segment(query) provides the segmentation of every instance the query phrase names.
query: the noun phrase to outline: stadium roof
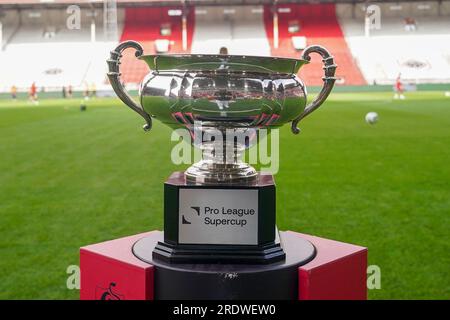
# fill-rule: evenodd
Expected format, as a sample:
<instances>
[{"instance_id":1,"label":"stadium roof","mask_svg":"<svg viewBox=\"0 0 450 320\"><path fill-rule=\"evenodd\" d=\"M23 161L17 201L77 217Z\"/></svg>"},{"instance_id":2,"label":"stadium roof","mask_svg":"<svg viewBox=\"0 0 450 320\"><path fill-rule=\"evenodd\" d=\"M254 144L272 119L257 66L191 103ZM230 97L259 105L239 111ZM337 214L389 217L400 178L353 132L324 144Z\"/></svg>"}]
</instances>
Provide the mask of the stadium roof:
<instances>
[{"instance_id":1,"label":"stadium roof","mask_svg":"<svg viewBox=\"0 0 450 320\"><path fill-rule=\"evenodd\" d=\"M156 6L179 5L185 4L188 5L244 5L267 4L276 2L280 4L285 3L363 3L372 2L369 0L117 0L118 6ZM82 6L98 6L103 5L104 0L0 0L0 7L5 8L27 8L50 7L58 7L76 4ZM435 0L388 0L385 2L410 2L419 1L423 2L428 1L437 1Z\"/></svg>"},{"instance_id":2,"label":"stadium roof","mask_svg":"<svg viewBox=\"0 0 450 320\"><path fill-rule=\"evenodd\" d=\"M197 4L215 4L219 5L238 4L246 4L269 3L277 2L280 3L333 3L372 2L376 2L378 1L362 0L117 0L117 3L133 3L141 5L144 4L154 5L159 4L172 4L176 3ZM10 5L33 4L86 4L103 3L105 0L0 0L0 5L8 4ZM423 2L430 1L437 1L435 0L390 0L384 2L410 2L419 1Z\"/></svg>"}]
</instances>

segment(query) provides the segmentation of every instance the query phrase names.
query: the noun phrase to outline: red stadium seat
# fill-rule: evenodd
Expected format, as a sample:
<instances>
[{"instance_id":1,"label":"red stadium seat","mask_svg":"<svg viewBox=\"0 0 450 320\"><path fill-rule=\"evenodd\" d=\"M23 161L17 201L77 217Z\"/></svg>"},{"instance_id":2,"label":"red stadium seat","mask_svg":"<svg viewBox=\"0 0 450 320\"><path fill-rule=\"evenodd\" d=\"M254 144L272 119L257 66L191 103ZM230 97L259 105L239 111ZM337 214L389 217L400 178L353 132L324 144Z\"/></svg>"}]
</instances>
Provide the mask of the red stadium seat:
<instances>
[{"instance_id":1,"label":"red stadium seat","mask_svg":"<svg viewBox=\"0 0 450 320\"><path fill-rule=\"evenodd\" d=\"M264 6L264 18L266 31L272 50L272 55L284 57L299 57L301 53L296 51L292 45L291 36L303 36L307 38L307 44L319 44L324 46L333 54L338 65L337 76L343 79L343 82L348 85L363 85L367 83L353 58L348 47L339 23L337 19L334 4L280 4L277 8L289 8L291 12L286 12L278 13L279 37L279 47L275 50L273 39L273 23L272 8L269 4ZM302 68L300 72L301 77L308 85L321 85L323 73L320 56L313 56L311 65ZM289 33L288 29L290 21L298 21L300 27L298 31L294 33Z\"/></svg>"},{"instance_id":2,"label":"red stadium seat","mask_svg":"<svg viewBox=\"0 0 450 320\"><path fill-rule=\"evenodd\" d=\"M168 39L170 42L169 53L183 53L182 44L182 37L181 16L168 16L168 10L175 9L181 10L181 7L154 7L149 8L125 8L125 21L123 30L120 41L131 40L135 40L140 42L144 48L144 54L155 54L155 48L154 41L158 39ZM133 52L131 50L124 53L122 60L121 72L123 73L122 80L126 83L139 83L148 72L148 67L144 62L136 59ZM187 21L187 28L188 50L185 52L190 52L194 27L195 16L193 10L189 10ZM163 24L170 25L171 35L160 35L160 29Z\"/></svg>"}]
</instances>

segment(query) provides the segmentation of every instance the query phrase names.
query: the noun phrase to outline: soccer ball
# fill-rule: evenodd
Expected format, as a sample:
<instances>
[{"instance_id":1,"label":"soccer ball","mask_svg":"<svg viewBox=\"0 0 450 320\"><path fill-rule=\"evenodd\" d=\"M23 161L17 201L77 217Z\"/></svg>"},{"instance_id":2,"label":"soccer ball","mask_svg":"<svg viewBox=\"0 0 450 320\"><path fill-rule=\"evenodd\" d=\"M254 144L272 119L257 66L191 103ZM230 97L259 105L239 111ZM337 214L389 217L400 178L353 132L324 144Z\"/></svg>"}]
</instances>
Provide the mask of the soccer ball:
<instances>
[{"instance_id":1,"label":"soccer ball","mask_svg":"<svg viewBox=\"0 0 450 320\"><path fill-rule=\"evenodd\" d=\"M376 124L374 123L378 122L378 114L375 112L371 112L367 113L365 117L365 121L369 124Z\"/></svg>"}]
</instances>

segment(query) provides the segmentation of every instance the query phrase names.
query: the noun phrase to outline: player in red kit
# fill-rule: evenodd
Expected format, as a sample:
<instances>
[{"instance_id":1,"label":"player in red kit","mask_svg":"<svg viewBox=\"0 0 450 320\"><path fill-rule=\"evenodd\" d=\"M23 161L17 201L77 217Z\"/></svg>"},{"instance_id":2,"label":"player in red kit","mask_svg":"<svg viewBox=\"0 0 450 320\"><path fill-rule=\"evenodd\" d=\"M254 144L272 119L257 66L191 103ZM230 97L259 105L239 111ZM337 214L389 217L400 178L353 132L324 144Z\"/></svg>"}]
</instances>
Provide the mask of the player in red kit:
<instances>
[{"instance_id":1,"label":"player in red kit","mask_svg":"<svg viewBox=\"0 0 450 320\"><path fill-rule=\"evenodd\" d=\"M396 80L394 88L395 92L394 97L394 99L401 99L401 100L405 99L405 96L403 94L403 85L401 81L400 74L399 75Z\"/></svg>"},{"instance_id":2,"label":"player in red kit","mask_svg":"<svg viewBox=\"0 0 450 320\"><path fill-rule=\"evenodd\" d=\"M37 88L35 82L33 82L30 88L29 94L29 98L32 103L36 105L38 105L39 104L37 94Z\"/></svg>"}]
</instances>

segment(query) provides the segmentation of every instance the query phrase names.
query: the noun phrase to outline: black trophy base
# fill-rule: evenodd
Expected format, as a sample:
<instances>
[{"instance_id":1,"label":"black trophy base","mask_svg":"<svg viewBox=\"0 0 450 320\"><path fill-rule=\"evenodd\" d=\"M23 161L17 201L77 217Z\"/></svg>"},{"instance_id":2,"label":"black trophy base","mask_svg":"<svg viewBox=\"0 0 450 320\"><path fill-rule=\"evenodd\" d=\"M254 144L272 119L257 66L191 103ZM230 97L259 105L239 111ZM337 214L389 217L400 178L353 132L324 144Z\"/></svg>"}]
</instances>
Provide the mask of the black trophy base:
<instances>
[{"instance_id":1,"label":"black trophy base","mask_svg":"<svg viewBox=\"0 0 450 320\"><path fill-rule=\"evenodd\" d=\"M268 264L283 260L285 255L276 230L276 197L275 184L272 174L259 174L252 183L242 184L210 184L206 185L187 183L184 172L174 172L165 183L164 190L164 240L157 243L152 258L171 263L209 263L214 262L240 264Z\"/></svg>"},{"instance_id":2,"label":"black trophy base","mask_svg":"<svg viewBox=\"0 0 450 320\"><path fill-rule=\"evenodd\" d=\"M274 263L261 265L236 263L227 264L219 263L197 263L173 264L157 259L153 259L152 251L163 238L163 233L156 233L141 239L133 245L133 253L137 258L154 266L154 299L161 300L224 299L266 300L270 299L293 300L298 299L298 268L312 260L316 255L315 247L308 241L291 232L280 232L280 240L286 255L284 260Z\"/></svg>"},{"instance_id":3,"label":"black trophy base","mask_svg":"<svg viewBox=\"0 0 450 320\"><path fill-rule=\"evenodd\" d=\"M279 242L260 246L243 246L221 245L173 245L162 242L158 242L152 254L154 260L160 260L167 263L191 263L194 261L197 263L215 263L252 264L266 264L276 262L285 259L285 254Z\"/></svg>"}]
</instances>

